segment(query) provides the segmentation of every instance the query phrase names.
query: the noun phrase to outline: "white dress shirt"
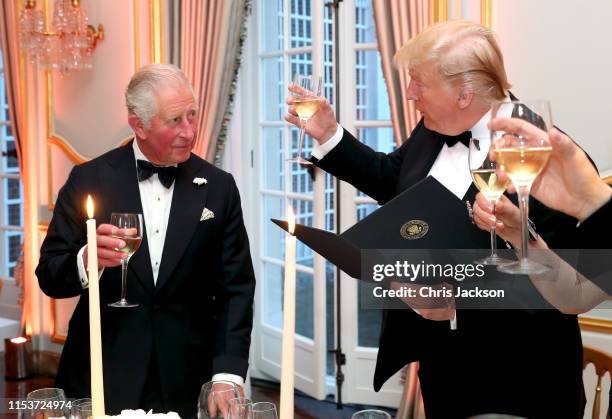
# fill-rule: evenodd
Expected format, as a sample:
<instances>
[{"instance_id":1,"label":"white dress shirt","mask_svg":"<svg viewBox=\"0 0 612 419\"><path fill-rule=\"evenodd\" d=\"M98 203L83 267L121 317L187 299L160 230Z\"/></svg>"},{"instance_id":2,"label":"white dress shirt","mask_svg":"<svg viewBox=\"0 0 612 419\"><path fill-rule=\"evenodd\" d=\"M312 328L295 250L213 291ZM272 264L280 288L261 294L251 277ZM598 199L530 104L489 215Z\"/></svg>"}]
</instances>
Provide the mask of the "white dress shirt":
<instances>
[{"instance_id":1,"label":"white dress shirt","mask_svg":"<svg viewBox=\"0 0 612 419\"><path fill-rule=\"evenodd\" d=\"M168 224L174 188L174 181L169 188L164 187L159 180L157 172L150 177L138 183L145 227L147 234L147 240L153 276L154 284L156 284L159 272ZM219 373L212 377L212 381L230 381L242 386L244 385L244 378L234 374ZM79 252L77 256L77 262L80 278L84 287L87 287L87 277L82 256L86 245ZM137 165L137 160L142 160L149 161L140 149L136 140L133 140L133 147L135 159L134 164ZM103 270L101 270L98 275L101 277Z\"/></svg>"},{"instance_id":2,"label":"white dress shirt","mask_svg":"<svg viewBox=\"0 0 612 419\"><path fill-rule=\"evenodd\" d=\"M444 144L429 172L427 176L432 176L448 189L456 196L462 200L472 183L468 160L468 147L459 142L451 147ZM478 138L484 146L480 148L482 156L478 156L484 161L486 157L490 143L490 131L487 126L491 118L491 111L489 110L470 130L473 138ZM312 156L320 160L326 155L341 141L344 129L339 123L336 132L328 141L321 145L315 141L313 147Z\"/></svg>"}]
</instances>

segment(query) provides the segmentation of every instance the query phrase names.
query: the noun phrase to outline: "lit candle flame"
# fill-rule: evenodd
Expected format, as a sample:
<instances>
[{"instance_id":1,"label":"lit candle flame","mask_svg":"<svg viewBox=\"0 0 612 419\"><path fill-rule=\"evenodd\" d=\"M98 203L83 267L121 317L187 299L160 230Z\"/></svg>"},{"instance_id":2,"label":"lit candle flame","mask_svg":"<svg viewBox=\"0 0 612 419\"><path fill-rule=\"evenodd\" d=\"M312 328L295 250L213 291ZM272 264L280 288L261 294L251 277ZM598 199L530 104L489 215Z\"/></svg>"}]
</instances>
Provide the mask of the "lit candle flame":
<instances>
[{"instance_id":1,"label":"lit candle flame","mask_svg":"<svg viewBox=\"0 0 612 419\"><path fill-rule=\"evenodd\" d=\"M13 343L18 344L19 344L27 342L27 339L24 337L16 337L9 340Z\"/></svg>"},{"instance_id":2,"label":"lit candle flame","mask_svg":"<svg viewBox=\"0 0 612 419\"><path fill-rule=\"evenodd\" d=\"M94 217L94 206L93 201L90 195L88 195L87 201L86 205L88 218L91 219Z\"/></svg>"},{"instance_id":3,"label":"lit candle flame","mask_svg":"<svg viewBox=\"0 0 612 419\"><path fill-rule=\"evenodd\" d=\"M293 208L289 205L287 208L288 220L288 232L292 235L294 235L295 227L295 217Z\"/></svg>"}]
</instances>

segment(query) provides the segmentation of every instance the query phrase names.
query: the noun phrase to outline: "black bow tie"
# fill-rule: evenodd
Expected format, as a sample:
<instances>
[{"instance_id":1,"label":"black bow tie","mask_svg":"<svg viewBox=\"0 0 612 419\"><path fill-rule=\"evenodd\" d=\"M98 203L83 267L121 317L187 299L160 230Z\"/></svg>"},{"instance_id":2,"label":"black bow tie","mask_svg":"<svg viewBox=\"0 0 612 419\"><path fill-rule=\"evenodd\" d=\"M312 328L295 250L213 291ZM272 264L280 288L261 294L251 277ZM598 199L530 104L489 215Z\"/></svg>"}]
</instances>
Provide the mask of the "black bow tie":
<instances>
[{"instance_id":1,"label":"black bow tie","mask_svg":"<svg viewBox=\"0 0 612 419\"><path fill-rule=\"evenodd\" d=\"M447 145L448 147L452 147L458 143L459 142L460 142L469 148L469 143L472 136L471 131L467 131L457 136L449 136L443 135L442 137L444 141Z\"/></svg>"},{"instance_id":2,"label":"black bow tie","mask_svg":"<svg viewBox=\"0 0 612 419\"><path fill-rule=\"evenodd\" d=\"M149 162L145 160L137 160L137 170L138 182L143 181L151 177L155 173L157 173L161 184L166 188L170 188L175 179L176 175L177 167L175 166L166 166L164 167L156 166Z\"/></svg>"}]
</instances>

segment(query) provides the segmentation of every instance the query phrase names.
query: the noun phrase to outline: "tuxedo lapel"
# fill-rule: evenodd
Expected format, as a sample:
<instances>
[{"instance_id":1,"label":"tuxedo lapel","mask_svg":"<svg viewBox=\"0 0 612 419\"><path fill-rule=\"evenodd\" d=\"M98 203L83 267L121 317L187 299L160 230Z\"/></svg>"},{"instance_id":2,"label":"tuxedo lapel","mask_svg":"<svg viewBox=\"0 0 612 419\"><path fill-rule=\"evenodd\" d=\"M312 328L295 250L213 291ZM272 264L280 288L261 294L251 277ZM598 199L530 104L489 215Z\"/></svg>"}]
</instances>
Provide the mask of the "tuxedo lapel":
<instances>
[{"instance_id":1,"label":"tuxedo lapel","mask_svg":"<svg viewBox=\"0 0 612 419\"><path fill-rule=\"evenodd\" d=\"M205 206L207 193L209 187L207 184L197 185L192 181L203 174L197 172L203 167L198 165L196 157L192 156L187 162L179 165L175 182L170 213L166 233L160 268L156 284L156 290L160 290L176 267L200 222L200 217Z\"/></svg>"},{"instance_id":2,"label":"tuxedo lapel","mask_svg":"<svg viewBox=\"0 0 612 419\"><path fill-rule=\"evenodd\" d=\"M407 147L403 160L403 166L407 172L402 176L400 189L404 190L409 188L426 177L434 163L444 144L444 142L440 134L429 130L424 127L419 135L410 139L411 144Z\"/></svg>"},{"instance_id":3,"label":"tuxedo lapel","mask_svg":"<svg viewBox=\"0 0 612 419\"><path fill-rule=\"evenodd\" d=\"M137 178L135 158L131 142L106 159L107 165L102 169L100 183L104 191L103 195L109 202L104 204L108 212L108 221L112 212L136 213L143 214L142 204L140 198L140 192ZM143 222L143 242L139 249L130 259L128 267L145 289L152 294L154 290L153 276L150 259L146 229Z\"/></svg>"}]
</instances>

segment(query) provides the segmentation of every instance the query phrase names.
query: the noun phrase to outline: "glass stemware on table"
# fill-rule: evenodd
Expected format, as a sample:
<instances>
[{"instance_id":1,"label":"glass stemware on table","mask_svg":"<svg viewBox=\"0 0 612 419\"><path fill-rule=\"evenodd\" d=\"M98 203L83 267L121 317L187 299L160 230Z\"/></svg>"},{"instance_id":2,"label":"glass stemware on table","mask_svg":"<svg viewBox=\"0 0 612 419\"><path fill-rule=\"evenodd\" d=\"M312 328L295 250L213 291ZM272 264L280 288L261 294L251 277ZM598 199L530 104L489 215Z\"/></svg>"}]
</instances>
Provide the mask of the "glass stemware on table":
<instances>
[{"instance_id":1,"label":"glass stemware on table","mask_svg":"<svg viewBox=\"0 0 612 419\"><path fill-rule=\"evenodd\" d=\"M278 419L278 415L275 403L267 402L257 402L253 403L252 410L252 419Z\"/></svg>"},{"instance_id":2,"label":"glass stemware on table","mask_svg":"<svg viewBox=\"0 0 612 419\"><path fill-rule=\"evenodd\" d=\"M322 90L322 78L319 76L295 74L292 84L300 90L296 92L292 92L293 100L293 106L300 120L300 129L298 151L297 157L286 159L290 162L297 163L301 165L311 165L312 163L303 157L303 150L305 131L306 125L311 116L315 114L318 110L320 105L320 98Z\"/></svg>"},{"instance_id":3,"label":"glass stemware on table","mask_svg":"<svg viewBox=\"0 0 612 419\"><path fill-rule=\"evenodd\" d=\"M517 191L521 216L521 240L520 259L516 262L498 266L499 271L512 274L541 274L549 271L550 267L530 259L528 255L529 233L528 221L529 203L529 195L532 184L546 165L552 151L547 132L553 126L549 101L512 101L510 102L495 102L492 107L492 118L499 116L519 119L540 129L540 135L521 136L511 132L501 131L491 131L491 137L495 158L500 168L511 180Z\"/></svg>"},{"instance_id":4,"label":"glass stemware on table","mask_svg":"<svg viewBox=\"0 0 612 419\"><path fill-rule=\"evenodd\" d=\"M489 158L489 152L491 148L491 143L489 139L484 140L476 138L471 138L469 144L469 150L468 157L470 173L475 185L492 206L495 215L495 205L501 196L505 191L509 182L507 177L500 179L497 172L497 162ZM509 263L512 261L501 257L497 253L497 240L495 226L490 230L491 240L491 254L484 258L474 261L478 264L498 266L505 263Z\"/></svg>"},{"instance_id":5,"label":"glass stemware on table","mask_svg":"<svg viewBox=\"0 0 612 419\"><path fill-rule=\"evenodd\" d=\"M126 299L127 289L127 270L129 261L132 256L139 248L142 241L143 233L143 221L142 214L126 213L112 213L110 223L117 228L117 232L112 237L120 239L126 243L126 247L114 249L128 254L127 258L121 261L122 274L121 291L121 300L108 304L112 307L126 308L139 306L139 304L130 302Z\"/></svg>"},{"instance_id":6,"label":"glass stemware on table","mask_svg":"<svg viewBox=\"0 0 612 419\"><path fill-rule=\"evenodd\" d=\"M243 397L238 397L228 401L227 419L252 419L252 408L253 404L251 400Z\"/></svg>"},{"instance_id":7,"label":"glass stemware on table","mask_svg":"<svg viewBox=\"0 0 612 419\"><path fill-rule=\"evenodd\" d=\"M61 417L65 416L67 402L65 394L63 390L59 388L43 388L32 391L26 395L26 406L28 410L26 412L26 417L33 419L45 419L53 417Z\"/></svg>"},{"instance_id":8,"label":"glass stemware on table","mask_svg":"<svg viewBox=\"0 0 612 419\"><path fill-rule=\"evenodd\" d=\"M351 416L351 419L391 419L391 415L381 410L371 409L367 409L369 410L364 410L356 412Z\"/></svg>"}]
</instances>

